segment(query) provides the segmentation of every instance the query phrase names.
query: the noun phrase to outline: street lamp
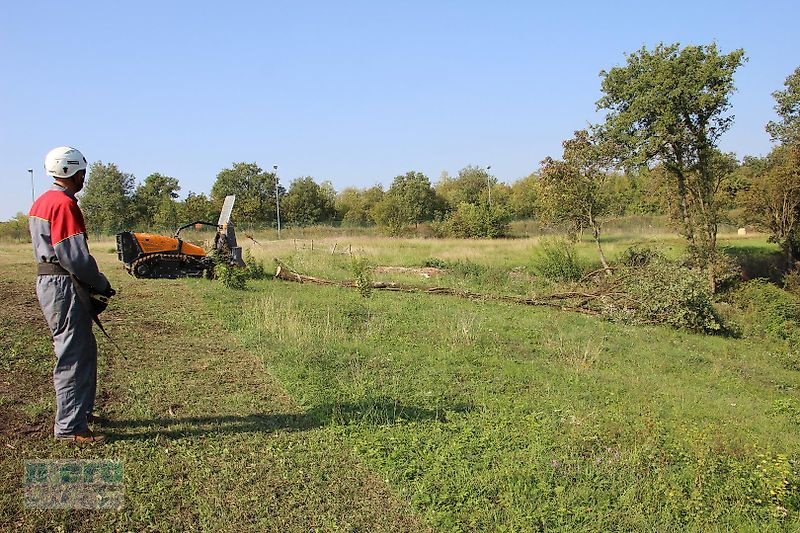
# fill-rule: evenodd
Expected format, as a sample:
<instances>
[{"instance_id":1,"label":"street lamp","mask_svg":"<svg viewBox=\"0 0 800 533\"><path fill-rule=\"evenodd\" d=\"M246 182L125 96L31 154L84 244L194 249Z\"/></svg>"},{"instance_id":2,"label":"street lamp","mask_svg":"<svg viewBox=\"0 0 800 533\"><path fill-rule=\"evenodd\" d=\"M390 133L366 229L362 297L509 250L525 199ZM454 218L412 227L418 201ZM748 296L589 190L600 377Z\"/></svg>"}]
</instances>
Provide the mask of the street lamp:
<instances>
[{"instance_id":1,"label":"street lamp","mask_svg":"<svg viewBox=\"0 0 800 533\"><path fill-rule=\"evenodd\" d=\"M32 203L35 201L34 182L34 170L31 168L29 168L28 171L30 174L31 181L31 185Z\"/></svg>"},{"instance_id":2,"label":"street lamp","mask_svg":"<svg viewBox=\"0 0 800 533\"><path fill-rule=\"evenodd\" d=\"M485 170L486 170L487 178L488 200L488 205L491 210L491 187L489 170L491 169L491 165L488 165Z\"/></svg>"},{"instance_id":3,"label":"street lamp","mask_svg":"<svg viewBox=\"0 0 800 533\"><path fill-rule=\"evenodd\" d=\"M278 166L274 165L273 167L275 178L276 207L277 229L277 236L280 240L281 226L280 217L279 194L279 189L278 172L277 174Z\"/></svg>"}]
</instances>

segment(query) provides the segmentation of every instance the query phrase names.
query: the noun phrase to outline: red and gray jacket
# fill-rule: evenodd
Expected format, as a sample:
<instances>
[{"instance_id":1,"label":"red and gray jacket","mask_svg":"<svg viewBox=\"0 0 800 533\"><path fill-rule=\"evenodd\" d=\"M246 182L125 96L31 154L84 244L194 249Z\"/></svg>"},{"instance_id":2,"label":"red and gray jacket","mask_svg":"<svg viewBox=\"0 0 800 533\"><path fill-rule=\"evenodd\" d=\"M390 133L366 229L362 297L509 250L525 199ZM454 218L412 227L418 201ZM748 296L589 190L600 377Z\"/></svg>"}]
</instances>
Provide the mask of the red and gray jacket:
<instances>
[{"instance_id":1,"label":"red and gray jacket","mask_svg":"<svg viewBox=\"0 0 800 533\"><path fill-rule=\"evenodd\" d=\"M29 226L36 263L56 263L96 292L104 292L109 286L109 282L99 270L95 260L89 253L84 219L75 197L60 185L54 185L52 189L42 194L33 204L29 213Z\"/></svg>"}]
</instances>

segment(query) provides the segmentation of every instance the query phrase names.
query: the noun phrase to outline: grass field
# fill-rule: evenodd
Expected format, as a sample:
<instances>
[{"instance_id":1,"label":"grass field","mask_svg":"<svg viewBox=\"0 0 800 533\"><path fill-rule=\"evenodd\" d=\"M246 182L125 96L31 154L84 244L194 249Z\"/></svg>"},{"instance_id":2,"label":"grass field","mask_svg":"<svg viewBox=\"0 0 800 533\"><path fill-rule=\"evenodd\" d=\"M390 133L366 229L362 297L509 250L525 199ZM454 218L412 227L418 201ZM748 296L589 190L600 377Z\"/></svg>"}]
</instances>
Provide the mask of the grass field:
<instances>
[{"instance_id":1,"label":"grass field","mask_svg":"<svg viewBox=\"0 0 800 533\"><path fill-rule=\"evenodd\" d=\"M120 293L103 318L128 357L124 361L101 337L100 405L113 422L111 444L81 450L52 442L51 346L34 295L29 245L0 245L0 262L1 318L0 405L12 421L0 433L0 524L24 530L388 530L506 530L790 531L800 529L800 360L795 349L775 339L710 337L653 326L629 326L565 312L493 302L374 291L369 299L352 290L271 280L251 281L244 292L203 280L135 280L120 270L110 242L98 242L92 249ZM437 259L455 268L430 280L411 273L374 275L377 279L528 295L546 287L529 271L539 240L470 241L404 240L359 236L322 238L274 241L256 235L251 254L269 266L275 256L302 273L335 279L353 277L350 251L377 265L418 267ZM22 464L27 458L116 458L124 463L126 508L119 512L34 511L22 508ZM675 257L683 251L679 238L611 235L604 244L612 259L632 244L648 243ZM776 251L761 238L722 237L721 245L738 256L771 258ZM593 246L584 242L577 250L586 263L595 262ZM766 259L748 267L764 268Z\"/></svg>"}]
</instances>

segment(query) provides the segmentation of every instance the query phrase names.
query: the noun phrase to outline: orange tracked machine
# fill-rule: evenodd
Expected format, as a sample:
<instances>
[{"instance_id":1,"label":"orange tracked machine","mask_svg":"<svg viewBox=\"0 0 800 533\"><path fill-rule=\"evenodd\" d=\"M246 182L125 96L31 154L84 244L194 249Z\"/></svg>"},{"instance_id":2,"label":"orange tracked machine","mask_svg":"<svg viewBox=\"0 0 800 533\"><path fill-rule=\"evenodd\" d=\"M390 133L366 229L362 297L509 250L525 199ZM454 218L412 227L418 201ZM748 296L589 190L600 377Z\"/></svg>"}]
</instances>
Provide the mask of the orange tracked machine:
<instances>
[{"instance_id":1,"label":"orange tracked machine","mask_svg":"<svg viewBox=\"0 0 800 533\"><path fill-rule=\"evenodd\" d=\"M226 196L217 224L201 221L186 224L177 229L173 237L137 232L123 232L116 235L117 253L125 268L133 277L142 278L213 277L215 265L220 262L234 266L245 267L241 247L237 246L234 226L230 219L236 195ZM217 231L212 252L208 252L202 247L183 241L180 237L180 232L188 227L202 225L215 227Z\"/></svg>"}]
</instances>

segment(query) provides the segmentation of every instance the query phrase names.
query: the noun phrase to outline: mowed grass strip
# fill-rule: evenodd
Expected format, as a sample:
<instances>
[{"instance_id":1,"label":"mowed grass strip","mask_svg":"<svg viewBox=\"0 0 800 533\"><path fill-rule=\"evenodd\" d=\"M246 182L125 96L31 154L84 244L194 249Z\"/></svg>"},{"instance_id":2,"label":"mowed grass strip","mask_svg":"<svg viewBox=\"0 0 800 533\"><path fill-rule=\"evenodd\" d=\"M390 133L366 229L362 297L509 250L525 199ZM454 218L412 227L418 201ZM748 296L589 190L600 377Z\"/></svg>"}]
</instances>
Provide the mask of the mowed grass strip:
<instances>
[{"instance_id":1,"label":"mowed grass strip","mask_svg":"<svg viewBox=\"0 0 800 533\"><path fill-rule=\"evenodd\" d=\"M0 400L19 428L39 427L33 434L18 431L2 433L0 445L0 529L89 531L104 530L168 531L205 530L219 531L396 530L417 531L427 527L382 481L355 459L350 446L315 413L308 414L265 369L261 360L243 348L222 321L195 295L205 282L133 279L122 271L109 242L92 243L93 252L119 293L102 319L127 358L117 353L98 331L100 355L100 409L112 420L109 445L79 448L51 440L53 400L51 377L53 358L49 337L35 299L33 270L28 246L3 246L0 261L3 296L12 303L2 309L4 357L0 366ZM27 459L116 459L123 463L126 507L121 511L48 511L24 509L22 495L23 463Z\"/></svg>"},{"instance_id":2,"label":"mowed grass strip","mask_svg":"<svg viewBox=\"0 0 800 533\"><path fill-rule=\"evenodd\" d=\"M720 530L779 531L800 529L800 373L789 357L792 348L778 342L703 336L659 327L633 327L553 310L431 296L374 292L371 299L361 299L355 290L272 281L251 282L248 292L230 291L219 285L198 284L208 302L246 346L262 355L268 367L308 413L314 413L344 438L373 469L392 483L438 530ZM293 260L314 272L346 272L349 259L321 251L297 250ZM384 240L389 248L384 255L377 242L370 256L376 265L395 256L400 242Z\"/></svg>"}]
</instances>

